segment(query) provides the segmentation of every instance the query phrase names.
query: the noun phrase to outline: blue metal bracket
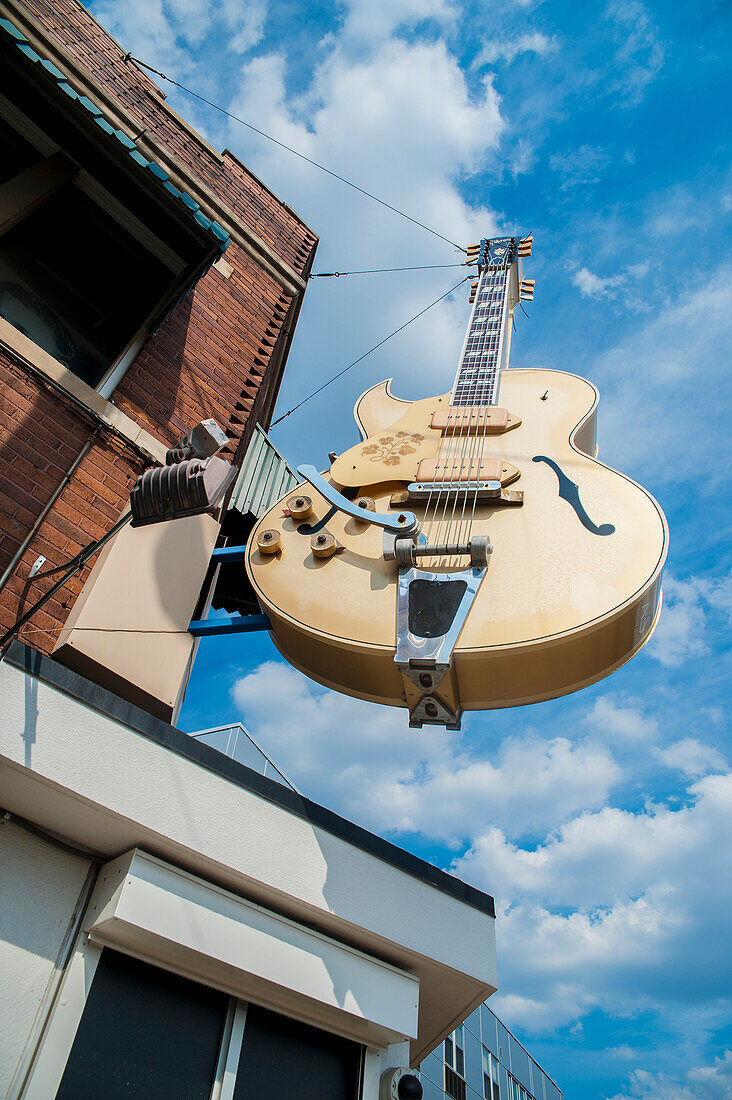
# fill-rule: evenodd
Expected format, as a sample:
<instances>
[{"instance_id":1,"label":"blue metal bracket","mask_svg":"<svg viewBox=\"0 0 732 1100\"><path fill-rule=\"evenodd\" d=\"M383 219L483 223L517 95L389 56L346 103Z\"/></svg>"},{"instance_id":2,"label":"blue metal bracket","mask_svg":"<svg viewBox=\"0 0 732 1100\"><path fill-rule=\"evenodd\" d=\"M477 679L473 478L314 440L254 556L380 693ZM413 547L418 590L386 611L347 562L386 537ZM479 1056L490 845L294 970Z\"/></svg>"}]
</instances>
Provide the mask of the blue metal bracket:
<instances>
[{"instance_id":1,"label":"blue metal bracket","mask_svg":"<svg viewBox=\"0 0 732 1100\"><path fill-rule=\"evenodd\" d=\"M224 616L191 621L188 630L194 637L201 637L259 631L271 629L271 623L267 616L262 614L252 614L246 615L236 614L229 616ZM211 559L214 564L225 564L245 561L246 546L234 546L217 548L213 550Z\"/></svg>"},{"instance_id":2,"label":"blue metal bracket","mask_svg":"<svg viewBox=\"0 0 732 1100\"><path fill-rule=\"evenodd\" d=\"M262 614L245 615L237 614L230 616L191 621L188 630L195 637L202 637L258 631L271 629L271 623L267 616Z\"/></svg>"},{"instance_id":3,"label":"blue metal bracket","mask_svg":"<svg viewBox=\"0 0 732 1100\"><path fill-rule=\"evenodd\" d=\"M246 552L246 546L235 546L231 547L223 547L214 549L211 556L212 562L221 564L239 562L245 560Z\"/></svg>"}]
</instances>

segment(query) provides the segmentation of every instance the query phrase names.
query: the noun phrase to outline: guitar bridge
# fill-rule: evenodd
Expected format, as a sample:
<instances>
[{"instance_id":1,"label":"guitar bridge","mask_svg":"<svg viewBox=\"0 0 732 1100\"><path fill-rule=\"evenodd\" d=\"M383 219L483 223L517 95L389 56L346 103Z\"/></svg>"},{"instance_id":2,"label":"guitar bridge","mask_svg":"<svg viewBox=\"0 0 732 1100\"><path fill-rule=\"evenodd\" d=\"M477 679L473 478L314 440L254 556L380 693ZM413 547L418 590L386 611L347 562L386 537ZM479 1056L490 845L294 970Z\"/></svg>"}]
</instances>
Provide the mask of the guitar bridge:
<instances>
[{"instance_id":1,"label":"guitar bridge","mask_svg":"<svg viewBox=\"0 0 732 1100\"><path fill-rule=\"evenodd\" d=\"M448 574L423 572L414 567L399 569L397 601L397 641L395 662L403 677L405 695L410 712L409 727L420 728L425 724L442 725L451 730L460 730L461 710L453 659L455 646L486 569L483 565Z\"/></svg>"},{"instance_id":2,"label":"guitar bridge","mask_svg":"<svg viewBox=\"0 0 732 1100\"><path fill-rule=\"evenodd\" d=\"M408 485L407 489L392 493L389 506L397 507L410 502L427 502L436 497L449 502L456 499L460 501L466 497L471 501L475 495L479 503L490 503L496 505L507 505L522 506L524 501L524 491L503 489L499 481L489 480L468 482L462 481L438 481L415 482Z\"/></svg>"}]
</instances>

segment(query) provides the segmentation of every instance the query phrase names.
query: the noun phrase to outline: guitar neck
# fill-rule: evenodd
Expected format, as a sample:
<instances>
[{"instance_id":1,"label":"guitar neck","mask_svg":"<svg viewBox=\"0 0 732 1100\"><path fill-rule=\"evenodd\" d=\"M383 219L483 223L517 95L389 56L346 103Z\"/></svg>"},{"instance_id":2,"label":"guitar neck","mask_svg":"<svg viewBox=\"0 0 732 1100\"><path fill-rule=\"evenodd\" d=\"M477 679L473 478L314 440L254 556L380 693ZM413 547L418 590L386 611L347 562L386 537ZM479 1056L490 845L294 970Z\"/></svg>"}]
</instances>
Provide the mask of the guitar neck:
<instances>
[{"instance_id":1,"label":"guitar neck","mask_svg":"<svg viewBox=\"0 0 732 1100\"><path fill-rule=\"evenodd\" d=\"M511 338L511 317L513 307L518 299L518 266L516 262L510 264L485 267L481 274L450 399L453 406L482 406L495 405L498 400L501 370L507 369Z\"/></svg>"}]
</instances>

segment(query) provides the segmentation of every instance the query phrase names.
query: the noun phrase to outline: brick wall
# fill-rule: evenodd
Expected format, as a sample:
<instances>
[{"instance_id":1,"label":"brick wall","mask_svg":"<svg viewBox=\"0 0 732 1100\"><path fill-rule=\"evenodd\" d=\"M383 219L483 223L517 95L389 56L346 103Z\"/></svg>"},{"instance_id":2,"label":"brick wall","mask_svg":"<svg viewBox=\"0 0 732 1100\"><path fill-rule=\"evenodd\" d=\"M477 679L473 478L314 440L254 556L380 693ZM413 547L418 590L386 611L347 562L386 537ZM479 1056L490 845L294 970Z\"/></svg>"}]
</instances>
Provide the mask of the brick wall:
<instances>
[{"instance_id":1,"label":"brick wall","mask_svg":"<svg viewBox=\"0 0 732 1100\"><path fill-rule=\"evenodd\" d=\"M166 443L175 443L195 421L212 415L233 440L223 455L232 455L245 427L292 300L243 250L232 243L224 257L233 270L228 279L213 267L152 337L125 376L114 395L115 404Z\"/></svg>"},{"instance_id":2,"label":"brick wall","mask_svg":"<svg viewBox=\"0 0 732 1100\"><path fill-rule=\"evenodd\" d=\"M278 380L269 367L294 300L235 242L224 255L232 270L228 277L212 267L149 340L112 395L112 402L164 444L174 444L196 421L213 415L231 438L223 456L236 459ZM159 139L297 272L308 270L317 242L315 235L231 154L216 155L166 108L159 90L138 68L125 60L121 49L76 0L26 0L25 7L139 120L140 128L153 130ZM26 367L0 351L0 569L4 569L94 428L93 419L41 385ZM87 455L27 549L0 597L0 625L5 631L56 579L28 580L28 572L39 554L48 558L44 570L60 564L106 532L126 507L130 488L147 463L130 445L101 429ZM75 578L33 618L19 636L35 648L49 653L92 566Z\"/></svg>"},{"instance_id":3,"label":"brick wall","mask_svg":"<svg viewBox=\"0 0 732 1100\"><path fill-rule=\"evenodd\" d=\"M57 395L42 388L26 370L0 351L0 569L4 569L94 429L94 422L64 403ZM48 559L42 569L49 569L70 559L89 543L99 538L116 522L127 503L130 489L146 465L142 458L107 432L102 430L32 541L0 596L0 626L5 632L58 578L28 580L29 569L40 554ZM34 616L19 636L34 647L48 654L90 570L90 565L71 581Z\"/></svg>"}]
</instances>

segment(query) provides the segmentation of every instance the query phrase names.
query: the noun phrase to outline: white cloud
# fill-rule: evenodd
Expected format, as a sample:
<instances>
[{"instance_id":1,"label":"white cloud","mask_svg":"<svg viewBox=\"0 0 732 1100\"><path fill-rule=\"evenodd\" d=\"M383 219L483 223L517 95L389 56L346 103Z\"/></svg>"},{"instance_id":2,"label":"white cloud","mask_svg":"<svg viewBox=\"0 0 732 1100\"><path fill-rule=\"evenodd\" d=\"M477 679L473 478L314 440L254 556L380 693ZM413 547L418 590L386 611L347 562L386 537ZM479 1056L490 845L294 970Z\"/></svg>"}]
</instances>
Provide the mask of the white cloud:
<instances>
[{"instance_id":1,"label":"white cloud","mask_svg":"<svg viewBox=\"0 0 732 1100\"><path fill-rule=\"evenodd\" d=\"M687 777L696 778L712 771L722 771L727 767L723 756L712 746L704 745L694 738L687 737L670 745L665 749L657 750L657 756L667 767L681 771Z\"/></svg>"},{"instance_id":2,"label":"white cloud","mask_svg":"<svg viewBox=\"0 0 732 1100\"><path fill-rule=\"evenodd\" d=\"M683 449L679 447L679 427L699 404L699 394L723 392L728 374L727 360L732 343L732 272L724 265L715 270L701 272L680 290L676 298L663 304L656 294L654 310L642 326L629 330L615 347L589 359L580 372L596 381L602 394L599 416L602 458L649 485L666 486L673 482L675 500L688 493L703 508L704 494L718 491L724 485L729 454L729 436L725 402L710 400L704 402L702 431L685 433ZM636 291L647 298L656 292L647 283Z\"/></svg>"},{"instance_id":3,"label":"white cloud","mask_svg":"<svg viewBox=\"0 0 732 1100\"><path fill-rule=\"evenodd\" d=\"M124 5L112 0L98 0L92 6L95 17L116 37L124 47L144 61L171 70L169 74L180 78L196 69L196 57L191 51L200 49L204 40L216 38L216 51L221 54L221 44L237 53L247 52L261 41L267 16L267 0L136 0L128 0Z\"/></svg>"},{"instance_id":4,"label":"white cloud","mask_svg":"<svg viewBox=\"0 0 732 1100\"><path fill-rule=\"evenodd\" d=\"M505 126L499 98L489 77L482 80L476 93L444 40L385 38L355 39L354 23L347 32L324 41L308 85L297 98L287 91L287 64L283 55L260 56L243 67L230 109L278 138L463 245L497 229L497 217L485 207L471 205L461 197L459 181L484 167L496 150ZM456 262L463 258L455 249L271 145L233 125L227 139L230 147L311 224L325 229L316 261L321 271ZM340 279L336 285L313 284L305 303L283 387L282 406L303 396L318 383L427 305L462 277L459 271L423 271L413 276ZM339 389L350 384L354 396L377 379L395 375L394 393L406 397L400 375L423 393L450 387L468 311L466 291L429 314L360 367ZM311 406L312 416L279 428L278 443L294 461L317 461L330 449L342 451L353 442L353 426L342 417L333 418L328 440L314 423L337 398L328 391Z\"/></svg>"},{"instance_id":5,"label":"white cloud","mask_svg":"<svg viewBox=\"0 0 732 1100\"><path fill-rule=\"evenodd\" d=\"M628 743L635 744L650 741L658 736L658 722L654 719L646 718L638 708L629 706L618 706L610 696L601 696L596 699L592 709L584 720L585 725L600 735L604 742Z\"/></svg>"},{"instance_id":6,"label":"white cloud","mask_svg":"<svg viewBox=\"0 0 732 1100\"><path fill-rule=\"evenodd\" d=\"M665 47L644 5L637 0L611 0L606 9L605 17L615 24L617 48L615 56L615 65L619 74L609 85L610 90L617 93L619 105L627 107L634 106L641 101L648 85L654 80L663 66L665 55Z\"/></svg>"},{"instance_id":7,"label":"white cloud","mask_svg":"<svg viewBox=\"0 0 732 1100\"><path fill-rule=\"evenodd\" d=\"M506 39L496 39L488 42L482 49L475 62L476 66L488 65L500 60L510 63L520 54L531 53L541 57L557 49L556 41L539 32L533 32Z\"/></svg>"},{"instance_id":8,"label":"white cloud","mask_svg":"<svg viewBox=\"0 0 732 1100\"><path fill-rule=\"evenodd\" d=\"M649 653L666 667L678 667L688 659L702 656L708 652L708 645L704 637L706 618L702 600L705 584L700 578L691 578L686 581L680 581L667 574L663 586L664 602L660 618L650 644Z\"/></svg>"},{"instance_id":9,"label":"white cloud","mask_svg":"<svg viewBox=\"0 0 732 1100\"><path fill-rule=\"evenodd\" d=\"M592 272L586 267L579 268L572 276L572 283L579 289L582 296L596 299L607 298L616 298L622 290L627 290L638 280L643 278L648 273L649 263L643 263L627 266L624 270L611 276L602 277Z\"/></svg>"},{"instance_id":10,"label":"white cloud","mask_svg":"<svg viewBox=\"0 0 732 1100\"><path fill-rule=\"evenodd\" d=\"M509 837L543 830L583 808L601 806L620 773L608 750L593 741L571 742L562 736L548 740L531 733L504 741L491 761L471 753L466 737L427 727L420 731L407 729L404 711L385 708L318 689L293 669L278 662L268 662L235 683L232 696L246 723L257 730L257 739L288 776L307 794L378 830L415 831L451 843L497 823Z\"/></svg>"},{"instance_id":11,"label":"white cloud","mask_svg":"<svg viewBox=\"0 0 732 1100\"><path fill-rule=\"evenodd\" d=\"M631 1073L627 1090L614 1096L611 1100L728 1100L732 1093L732 1051L727 1050L722 1058L715 1058L712 1065L691 1068L685 1075L683 1080L664 1073L655 1074L644 1070L636 1070Z\"/></svg>"},{"instance_id":12,"label":"white cloud","mask_svg":"<svg viewBox=\"0 0 732 1100\"><path fill-rule=\"evenodd\" d=\"M427 20L433 20L443 26L448 26L454 21L456 14L454 7L445 0L379 0L378 4L370 0L346 0L340 6L346 11L342 29L342 37L356 41L360 44L385 40L401 29L410 28Z\"/></svg>"},{"instance_id":13,"label":"white cloud","mask_svg":"<svg viewBox=\"0 0 732 1100\"><path fill-rule=\"evenodd\" d=\"M728 997L732 973L732 958L718 947L717 934L732 902L732 773L702 778L688 789L689 804L675 811L654 804L636 812L608 807L576 816L532 850L510 843L499 829L489 829L453 867L458 875L496 893L500 910L497 925L502 964L502 986L510 995L494 999L499 1014L530 1029L553 1028L573 1022L595 1007L617 1015L651 1008L679 1024L679 1013L695 1011L695 998L719 1002L718 1015L729 1011Z\"/></svg>"}]
</instances>

